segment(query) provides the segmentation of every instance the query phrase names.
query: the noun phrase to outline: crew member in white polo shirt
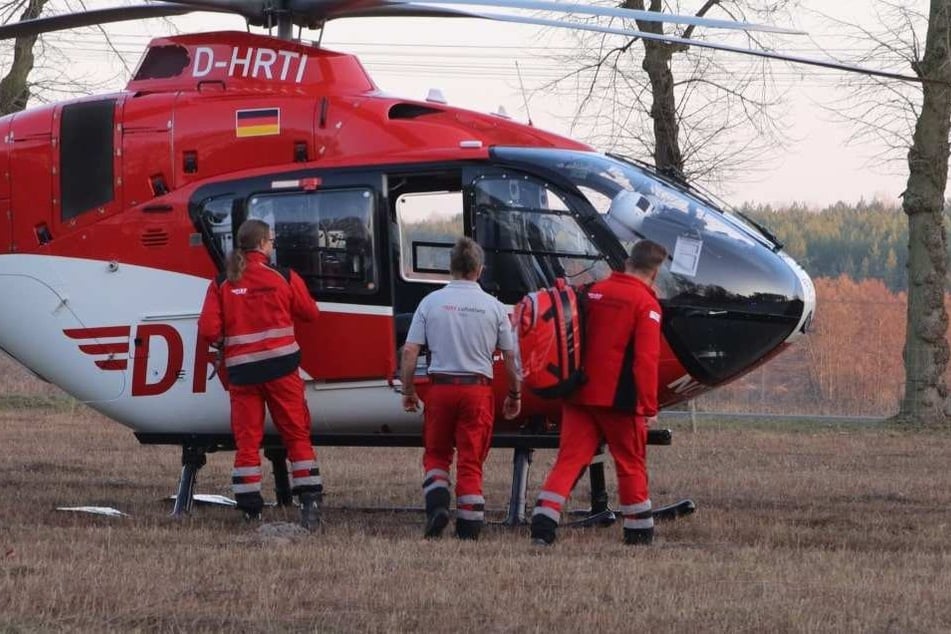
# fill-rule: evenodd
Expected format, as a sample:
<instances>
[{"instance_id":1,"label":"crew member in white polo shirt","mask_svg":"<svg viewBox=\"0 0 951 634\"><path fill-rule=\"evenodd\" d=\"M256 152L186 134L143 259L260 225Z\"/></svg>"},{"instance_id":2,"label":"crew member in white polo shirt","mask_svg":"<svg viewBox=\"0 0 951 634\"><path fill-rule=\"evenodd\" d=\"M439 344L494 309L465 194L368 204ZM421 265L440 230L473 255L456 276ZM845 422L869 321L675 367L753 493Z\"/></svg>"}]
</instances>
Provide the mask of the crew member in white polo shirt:
<instances>
[{"instance_id":1,"label":"crew member in white polo shirt","mask_svg":"<svg viewBox=\"0 0 951 634\"><path fill-rule=\"evenodd\" d=\"M508 382L508 392L502 412L508 420L520 413L521 396L515 339L505 307L497 299L483 291L477 282L483 270L484 256L481 246L464 236L457 241L450 254L450 271L453 279L447 286L426 296L416 310L403 349L401 364L404 410L416 412L420 403L413 381L418 356L423 345L428 346L432 357L428 370L431 384L426 394L423 435L424 443L423 467L425 472L423 485L427 517L424 535L429 538L439 537L449 521L449 475L454 446L458 453L456 494L457 513L456 536L462 539L477 539L484 521L484 498L482 494L483 464L489 450L495 413L495 403L492 389L493 353L502 350Z\"/></svg>"}]
</instances>

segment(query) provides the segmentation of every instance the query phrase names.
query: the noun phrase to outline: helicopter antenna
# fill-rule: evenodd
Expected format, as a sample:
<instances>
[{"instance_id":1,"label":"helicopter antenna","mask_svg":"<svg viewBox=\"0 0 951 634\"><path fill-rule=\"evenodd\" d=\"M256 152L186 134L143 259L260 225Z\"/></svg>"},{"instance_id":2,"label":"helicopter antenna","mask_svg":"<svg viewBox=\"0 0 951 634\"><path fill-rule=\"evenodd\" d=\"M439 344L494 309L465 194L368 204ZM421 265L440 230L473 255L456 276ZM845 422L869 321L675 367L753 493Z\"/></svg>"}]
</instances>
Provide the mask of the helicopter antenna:
<instances>
[{"instance_id":1,"label":"helicopter antenna","mask_svg":"<svg viewBox=\"0 0 951 634\"><path fill-rule=\"evenodd\" d=\"M528 125L533 126L526 93L519 65L517 60L515 60L515 64L518 77L528 120Z\"/></svg>"}]
</instances>

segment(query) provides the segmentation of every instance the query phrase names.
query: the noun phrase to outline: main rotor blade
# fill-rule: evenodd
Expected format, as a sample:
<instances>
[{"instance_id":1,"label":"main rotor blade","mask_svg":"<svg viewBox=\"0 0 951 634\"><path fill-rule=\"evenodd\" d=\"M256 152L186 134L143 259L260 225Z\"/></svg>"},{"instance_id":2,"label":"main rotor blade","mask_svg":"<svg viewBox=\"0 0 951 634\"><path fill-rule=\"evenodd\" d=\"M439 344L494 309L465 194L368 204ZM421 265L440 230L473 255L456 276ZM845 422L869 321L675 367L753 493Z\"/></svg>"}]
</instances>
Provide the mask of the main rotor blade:
<instances>
[{"instance_id":1,"label":"main rotor blade","mask_svg":"<svg viewBox=\"0 0 951 634\"><path fill-rule=\"evenodd\" d=\"M704 41L650 33L635 30L566 21L463 10L445 12L441 15L478 18L497 21L572 29L604 33L724 51L856 73L885 78L921 83L926 80L916 76L872 69L830 61L789 55L762 50L746 48ZM374 17L379 16L420 15L419 11L425 4L405 3L394 3L384 6L350 10L342 9L326 19L335 19L351 17Z\"/></svg>"},{"instance_id":2,"label":"main rotor blade","mask_svg":"<svg viewBox=\"0 0 951 634\"><path fill-rule=\"evenodd\" d=\"M465 5L552 11L566 13L625 18L625 19L674 24L702 26L714 28L801 35L807 34L802 31L766 25L759 25L751 23L639 10L543 0L419 0L422 3L433 5Z\"/></svg>"},{"instance_id":3,"label":"main rotor blade","mask_svg":"<svg viewBox=\"0 0 951 634\"><path fill-rule=\"evenodd\" d=\"M92 10L81 13L65 14L9 23L0 25L0 40L41 34L47 32L129 20L180 15L204 9L156 3L157 4L138 5Z\"/></svg>"}]
</instances>

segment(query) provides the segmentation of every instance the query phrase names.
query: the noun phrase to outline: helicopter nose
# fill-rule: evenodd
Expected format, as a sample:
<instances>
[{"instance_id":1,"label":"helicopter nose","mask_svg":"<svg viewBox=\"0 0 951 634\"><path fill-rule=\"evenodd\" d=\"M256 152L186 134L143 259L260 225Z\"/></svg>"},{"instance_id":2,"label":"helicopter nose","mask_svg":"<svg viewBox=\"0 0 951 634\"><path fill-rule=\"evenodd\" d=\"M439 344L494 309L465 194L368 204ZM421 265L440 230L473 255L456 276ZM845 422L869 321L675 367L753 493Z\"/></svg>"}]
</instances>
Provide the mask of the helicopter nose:
<instances>
[{"instance_id":1,"label":"helicopter nose","mask_svg":"<svg viewBox=\"0 0 951 634\"><path fill-rule=\"evenodd\" d=\"M800 295L803 305L801 317L796 327L784 341L788 344L793 343L809 331L815 315L816 305L816 294L813 282L808 274L795 260L782 251L779 255L796 275L800 284Z\"/></svg>"},{"instance_id":2,"label":"helicopter nose","mask_svg":"<svg viewBox=\"0 0 951 634\"><path fill-rule=\"evenodd\" d=\"M719 250L702 254L694 276L678 275L676 266L667 274L664 307L664 334L674 353L693 377L709 386L725 383L747 372L797 339L808 329L815 309L815 292L811 279L793 259L783 253L764 248L730 249L721 244Z\"/></svg>"}]
</instances>

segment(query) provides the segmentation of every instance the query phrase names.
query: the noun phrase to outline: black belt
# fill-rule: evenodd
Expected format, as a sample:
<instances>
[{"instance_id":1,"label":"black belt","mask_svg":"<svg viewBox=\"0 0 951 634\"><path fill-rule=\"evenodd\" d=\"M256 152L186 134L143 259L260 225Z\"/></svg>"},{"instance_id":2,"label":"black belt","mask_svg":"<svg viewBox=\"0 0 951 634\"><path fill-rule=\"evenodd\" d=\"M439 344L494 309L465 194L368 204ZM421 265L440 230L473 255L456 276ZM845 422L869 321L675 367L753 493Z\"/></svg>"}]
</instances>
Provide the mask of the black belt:
<instances>
[{"instance_id":1,"label":"black belt","mask_svg":"<svg viewBox=\"0 0 951 634\"><path fill-rule=\"evenodd\" d=\"M492 380L480 374L429 374L430 379L433 384L460 385L491 385Z\"/></svg>"}]
</instances>

